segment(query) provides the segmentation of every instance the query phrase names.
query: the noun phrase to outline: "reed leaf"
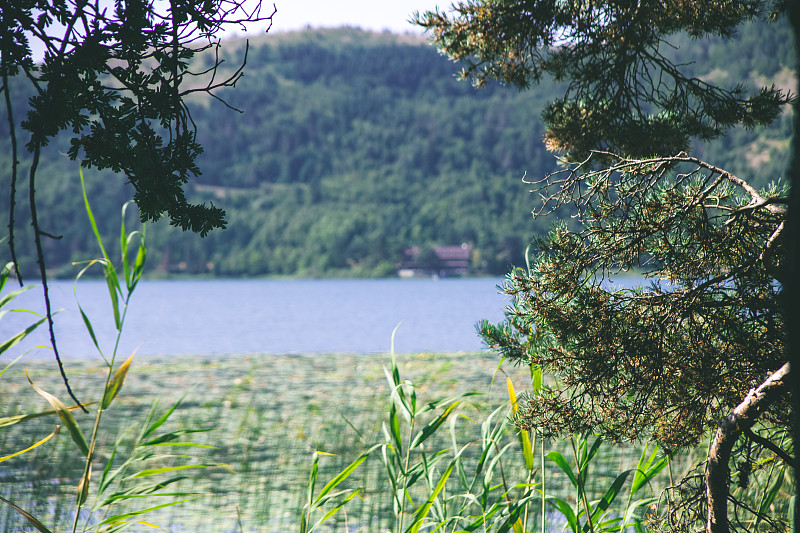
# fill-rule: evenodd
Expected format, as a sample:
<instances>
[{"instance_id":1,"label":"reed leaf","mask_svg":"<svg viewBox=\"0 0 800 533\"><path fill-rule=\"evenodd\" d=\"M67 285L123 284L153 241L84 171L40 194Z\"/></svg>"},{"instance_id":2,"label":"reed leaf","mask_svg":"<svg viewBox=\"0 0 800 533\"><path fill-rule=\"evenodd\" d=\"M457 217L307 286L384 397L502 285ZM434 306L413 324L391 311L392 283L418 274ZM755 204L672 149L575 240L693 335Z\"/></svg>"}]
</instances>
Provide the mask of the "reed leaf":
<instances>
[{"instance_id":1,"label":"reed leaf","mask_svg":"<svg viewBox=\"0 0 800 533\"><path fill-rule=\"evenodd\" d=\"M156 475L168 472L173 472L191 469L198 469L218 467L225 468L229 470L231 469L226 465L215 463L203 464L192 464L164 467L144 469L129 477L134 478L139 478Z\"/></svg>"},{"instance_id":2,"label":"reed leaf","mask_svg":"<svg viewBox=\"0 0 800 533\"><path fill-rule=\"evenodd\" d=\"M526 532L521 520L521 515L530 501L532 501L532 497L529 496L513 503L508 507L507 516L504 521L496 531L499 533L506 533L511 530Z\"/></svg>"},{"instance_id":3,"label":"reed leaf","mask_svg":"<svg viewBox=\"0 0 800 533\"><path fill-rule=\"evenodd\" d=\"M658 501L658 498L647 498L635 501L629 504L622 521L621 530L622 531L626 530L630 523L637 529L641 528L641 520L635 515L638 509Z\"/></svg>"},{"instance_id":4,"label":"reed leaf","mask_svg":"<svg viewBox=\"0 0 800 533\"><path fill-rule=\"evenodd\" d=\"M127 208L135 202L129 201L123 204L121 215L120 240L120 246L123 268L123 273L128 293L133 292L141 276L146 258L145 231L146 226L142 226L142 231L134 231L129 234L127 232L125 222ZM132 269L128 258L133 239L139 236L139 245Z\"/></svg>"},{"instance_id":5,"label":"reed leaf","mask_svg":"<svg viewBox=\"0 0 800 533\"><path fill-rule=\"evenodd\" d=\"M181 475L151 484L135 486L123 491L115 492L104 499L97 507L105 506L119 500L124 500L132 498L136 498L150 496L177 495L192 495L200 493L165 493L157 494L157 492L174 483L187 479L187 476Z\"/></svg>"},{"instance_id":6,"label":"reed leaf","mask_svg":"<svg viewBox=\"0 0 800 533\"><path fill-rule=\"evenodd\" d=\"M190 428L169 432L161 435L148 441L142 443L138 446L144 447L159 446L193 446L215 448L212 446L208 446L190 442L173 442L178 438L187 434L202 433L208 432L214 430L211 428Z\"/></svg>"},{"instance_id":7,"label":"reed leaf","mask_svg":"<svg viewBox=\"0 0 800 533\"><path fill-rule=\"evenodd\" d=\"M161 416L154 422L151 425L150 422L155 413L159 403L156 401L153 406L141 433L138 440L142 441L157 430L162 425L166 422L175 410L182 402L185 397L185 394Z\"/></svg>"},{"instance_id":8,"label":"reed leaf","mask_svg":"<svg viewBox=\"0 0 800 533\"><path fill-rule=\"evenodd\" d=\"M460 401L456 401L451 404L437 417L423 427L413 440L410 446L412 449L421 445L431 436L435 433L448 418L455 408L459 405Z\"/></svg>"},{"instance_id":9,"label":"reed leaf","mask_svg":"<svg viewBox=\"0 0 800 533\"><path fill-rule=\"evenodd\" d=\"M314 503L314 505L319 505L324 497L333 489L350 476L351 473L363 463L372 452L380 446L379 444L371 447L346 467L343 470L327 483L324 486Z\"/></svg>"},{"instance_id":10,"label":"reed leaf","mask_svg":"<svg viewBox=\"0 0 800 533\"><path fill-rule=\"evenodd\" d=\"M4 307L17 297L26 291L30 290L35 286L31 285L16 289L5 294L0 296L0 308ZM0 291L5 284L8 277L8 270L10 263L4 267L3 271L3 276L0 276Z\"/></svg>"},{"instance_id":11,"label":"reed leaf","mask_svg":"<svg viewBox=\"0 0 800 533\"><path fill-rule=\"evenodd\" d=\"M578 519L575 515L571 506L567 502L560 498L554 497L549 497L548 502L556 508L565 518L572 533L580 533L581 528Z\"/></svg>"},{"instance_id":12,"label":"reed leaf","mask_svg":"<svg viewBox=\"0 0 800 533\"><path fill-rule=\"evenodd\" d=\"M89 457L89 447L81 429L67 407L56 397L49 393L41 389L33 383L26 371L26 376L29 382L36 392L48 401L67 429L73 441L85 457Z\"/></svg>"},{"instance_id":13,"label":"reed leaf","mask_svg":"<svg viewBox=\"0 0 800 533\"><path fill-rule=\"evenodd\" d=\"M360 493L361 489L353 489L346 498L343 499L341 503L330 510L311 527L308 531L309 533L313 531L320 525L333 516L351 500L355 497ZM337 494L347 493L349 491L343 491Z\"/></svg>"},{"instance_id":14,"label":"reed leaf","mask_svg":"<svg viewBox=\"0 0 800 533\"><path fill-rule=\"evenodd\" d=\"M783 484L785 468L778 468L777 476L771 482L765 491L759 505L758 512L754 529L756 528L761 521L761 515L766 514L777 496ZM770 472L770 478L772 473Z\"/></svg>"},{"instance_id":15,"label":"reed leaf","mask_svg":"<svg viewBox=\"0 0 800 533\"><path fill-rule=\"evenodd\" d=\"M516 432L519 439L525 465L528 471L533 471L535 465L534 460L534 454L530 436L527 430L517 427ZM518 400L513 383L508 375L506 378L508 393L512 411L512 417L516 416L519 410Z\"/></svg>"},{"instance_id":16,"label":"reed leaf","mask_svg":"<svg viewBox=\"0 0 800 533\"><path fill-rule=\"evenodd\" d=\"M28 520L29 523L41 533L54 533L32 515L16 505L12 502L0 496L0 500L12 508Z\"/></svg>"},{"instance_id":17,"label":"reed leaf","mask_svg":"<svg viewBox=\"0 0 800 533\"><path fill-rule=\"evenodd\" d=\"M418 533L434 502L444 488L447 481L454 468L455 464L452 460L450 464L443 474L433 491L423 505L419 509L415 515L414 520L410 526L404 531L407 533Z\"/></svg>"},{"instance_id":18,"label":"reed leaf","mask_svg":"<svg viewBox=\"0 0 800 533\"><path fill-rule=\"evenodd\" d=\"M664 456L660 460L653 464L659 450L660 449L656 446L648 458L647 453L647 446L645 446L635 470L635 473L631 488L631 495L637 492L668 465L670 459L668 455Z\"/></svg>"},{"instance_id":19,"label":"reed leaf","mask_svg":"<svg viewBox=\"0 0 800 533\"><path fill-rule=\"evenodd\" d=\"M121 328L121 319L118 294L121 290L116 272L104 245L86 193L85 185L82 168L79 169L80 177L86 213L89 219L92 230L101 250L103 256L103 260L97 260L103 265L104 271L104 276L108 286L109 295L111 300L115 323L118 332Z\"/></svg>"},{"instance_id":20,"label":"reed leaf","mask_svg":"<svg viewBox=\"0 0 800 533\"><path fill-rule=\"evenodd\" d=\"M591 522L594 523L601 518L608 509L621 490L623 485L632 471L633 470L627 470L618 475L616 479L612 483L601 498L595 505L591 515Z\"/></svg>"},{"instance_id":21,"label":"reed leaf","mask_svg":"<svg viewBox=\"0 0 800 533\"><path fill-rule=\"evenodd\" d=\"M109 381L104 392L101 404L101 409L107 409L119 392L123 385L135 353L134 351L128 358L118 369Z\"/></svg>"},{"instance_id":22,"label":"reed leaf","mask_svg":"<svg viewBox=\"0 0 800 533\"><path fill-rule=\"evenodd\" d=\"M4 288L6 283L10 276L11 270L14 266L14 264L12 261L8 261L3 267L0 271L0 292ZM2 307L3 303L0 303L0 307ZM24 287L27 289L30 287ZM0 299L0 302L2 302L2 299Z\"/></svg>"},{"instance_id":23,"label":"reed leaf","mask_svg":"<svg viewBox=\"0 0 800 533\"><path fill-rule=\"evenodd\" d=\"M10 362L4 367L3 366L3 370L0 370L0 376L1 376L18 361L27 355L28 355L28 352L24 352L20 354Z\"/></svg>"},{"instance_id":24,"label":"reed leaf","mask_svg":"<svg viewBox=\"0 0 800 533\"><path fill-rule=\"evenodd\" d=\"M538 366L531 365L531 391L535 394L540 394L544 386L544 374L542 368Z\"/></svg>"},{"instance_id":25,"label":"reed leaf","mask_svg":"<svg viewBox=\"0 0 800 533\"><path fill-rule=\"evenodd\" d=\"M596 437L591 447L586 451L588 444L588 439L580 437L581 447L583 451L580 463L580 471L582 479L586 479L586 473L588 469L588 466L599 450L603 442L602 437Z\"/></svg>"},{"instance_id":26,"label":"reed leaf","mask_svg":"<svg viewBox=\"0 0 800 533\"><path fill-rule=\"evenodd\" d=\"M10 338L0 343L0 355L20 342L32 332L46 320L46 318L42 318Z\"/></svg>"},{"instance_id":27,"label":"reed leaf","mask_svg":"<svg viewBox=\"0 0 800 533\"><path fill-rule=\"evenodd\" d=\"M313 455L312 465L307 486L307 492L308 512L310 513L313 500L313 496L318 475L319 454L316 450ZM306 531L307 523L305 513L303 515L301 526L301 531Z\"/></svg>"},{"instance_id":28,"label":"reed leaf","mask_svg":"<svg viewBox=\"0 0 800 533\"><path fill-rule=\"evenodd\" d=\"M391 439L399 453L403 452L402 451L402 439L400 429L399 419L397 415L397 409L393 403L390 408L389 424Z\"/></svg>"},{"instance_id":29,"label":"reed leaf","mask_svg":"<svg viewBox=\"0 0 800 533\"><path fill-rule=\"evenodd\" d=\"M0 463L1 463L12 458L23 454L33 449L34 449L48 441L59 432L60 426L57 426L56 429L47 436L39 441L28 447L24 449L6 456L0 457Z\"/></svg>"},{"instance_id":30,"label":"reed leaf","mask_svg":"<svg viewBox=\"0 0 800 533\"><path fill-rule=\"evenodd\" d=\"M580 486L575 474L562 454L556 451L553 451L546 454L546 457L556 464L568 477L575 488L579 489Z\"/></svg>"},{"instance_id":31,"label":"reed leaf","mask_svg":"<svg viewBox=\"0 0 800 533\"><path fill-rule=\"evenodd\" d=\"M93 467L93 463L89 461L85 472L81 478L77 488L76 495L76 503L79 508L84 504L88 497L89 490L92 471Z\"/></svg>"},{"instance_id":32,"label":"reed leaf","mask_svg":"<svg viewBox=\"0 0 800 533\"><path fill-rule=\"evenodd\" d=\"M121 438L119 438L112 449L111 454L106 463L98 486L98 495L103 493L107 489L109 485L118 474L121 471L118 469L112 473L112 467Z\"/></svg>"},{"instance_id":33,"label":"reed leaf","mask_svg":"<svg viewBox=\"0 0 800 533\"><path fill-rule=\"evenodd\" d=\"M195 500L195 498L186 499L167 503L131 512L111 516L98 523L95 527L100 527L105 525L114 524L118 522L126 521L129 518L138 516L160 509L176 505Z\"/></svg>"},{"instance_id":34,"label":"reed leaf","mask_svg":"<svg viewBox=\"0 0 800 533\"><path fill-rule=\"evenodd\" d=\"M52 410L28 414L23 414L0 418L0 428L13 425L18 423L37 418L48 416L56 415L58 411ZM81 408L80 406L69 406L66 410L73 411ZM87 406L93 405L97 402L83 404Z\"/></svg>"},{"instance_id":35,"label":"reed leaf","mask_svg":"<svg viewBox=\"0 0 800 533\"><path fill-rule=\"evenodd\" d=\"M85 210L89 219L92 230L103 254L104 258L108 259L109 257L103 244L93 212L90 205L86 191L84 176L82 171L82 167L80 167L79 172L84 202Z\"/></svg>"}]
</instances>

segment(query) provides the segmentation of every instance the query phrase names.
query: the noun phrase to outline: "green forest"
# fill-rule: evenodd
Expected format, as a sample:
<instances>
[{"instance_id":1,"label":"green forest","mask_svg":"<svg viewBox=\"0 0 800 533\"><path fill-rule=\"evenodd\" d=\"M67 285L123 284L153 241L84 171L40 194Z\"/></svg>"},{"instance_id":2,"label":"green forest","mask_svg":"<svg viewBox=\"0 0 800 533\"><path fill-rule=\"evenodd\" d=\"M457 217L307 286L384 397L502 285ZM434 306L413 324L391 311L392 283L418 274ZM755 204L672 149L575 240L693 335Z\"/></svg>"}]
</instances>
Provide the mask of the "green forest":
<instances>
[{"instance_id":1,"label":"green forest","mask_svg":"<svg viewBox=\"0 0 800 533\"><path fill-rule=\"evenodd\" d=\"M549 81L524 92L495 83L479 91L457 78L458 66L439 53L423 36L371 32L344 28L269 34L250 39L244 78L232 89L215 93L240 113L207 96L190 100L190 111L204 152L199 159L202 176L186 185L190 201L211 203L227 211L227 230L215 230L203 239L162 222L148 226L148 250L151 275L358 277L394 276L407 247L470 244L473 274L504 274L512 264L521 264L523 251L533 236L545 234L553 220L530 217L536 202L526 181L535 180L559 168L555 156L544 148L541 110L564 89ZM793 83L791 36L787 25L746 25L735 41L681 38L672 53L694 76L720 84L756 86L768 78L788 87ZM72 263L96 257L96 245L81 204L79 163L66 157L68 138L64 135L43 150L37 189L41 229L60 238L44 240L48 267L55 276L72 277L78 269ZM758 174L761 186L783 175L791 134L791 117L786 114L769 128L738 129L719 140L696 148L697 155L735 173ZM84 168L89 197L101 228L118 228L120 208L133 194L125 179L107 172ZM17 209L18 252L22 270L30 273L36 265L26 208ZM244 54L245 40L229 40L222 45L231 65ZM7 183L10 164L8 135L0 136L0 162ZM21 82L11 93L19 110L27 96ZM0 198L0 218L8 220L8 197ZM17 201L23 204L28 192L21 185ZM211 55L199 59L212 64Z\"/></svg>"}]
</instances>

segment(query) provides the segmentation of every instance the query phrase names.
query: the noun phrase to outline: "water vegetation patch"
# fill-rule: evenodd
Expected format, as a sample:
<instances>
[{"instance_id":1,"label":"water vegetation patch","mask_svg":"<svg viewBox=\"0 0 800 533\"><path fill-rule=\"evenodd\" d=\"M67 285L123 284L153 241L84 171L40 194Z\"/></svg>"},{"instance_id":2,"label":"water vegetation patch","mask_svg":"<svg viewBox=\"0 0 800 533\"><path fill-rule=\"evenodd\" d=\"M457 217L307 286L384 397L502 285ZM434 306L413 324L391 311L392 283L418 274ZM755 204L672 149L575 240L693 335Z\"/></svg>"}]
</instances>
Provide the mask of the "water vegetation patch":
<instances>
[{"instance_id":1,"label":"water vegetation patch","mask_svg":"<svg viewBox=\"0 0 800 533\"><path fill-rule=\"evenodd\" d=\"M163 407L184 398L164 431L206 427L213 431L192 435L192 441L216 447L202 451L205 463L227 465L199 472L176 484L175 490L202 492L201 496L180 506L157 511L152 521L172 531L239 531L271 531L295 530L302 512L314 452L321 451L318 476L321 486L382 437L381 424L386 420L391 394L384 373L390 357L340 354L318 355L289 354L285 355L234 355L212 358L189 356L152 356L134 361L125 383L104 421L106 441L97 447L109 451L119 436L133 437L156 398ZM520 390L531 380L528 370L509 367L497 372L497 356L484 353L419 354L397 356L403 378L413 382L421 403L476 390L487 394L468 397L458 406L456 431L461 444L480 439L480 422L508 400L505 373ZM71 507L62 503L71 501L83 464L68 460L73 445L62 431L48 444L5 463L0 475L4 495L13 495L17 504L53 524L53 531L63 530L72 521ZM377 454L373 454L347 479L346 487L363 489L326 527L348 524L354 531L376 531L394 520L391 492L387 490L386 472ZM42 400L30 392L23 365L6 372L0 412L7 414L45 410ZM623 470L635 464L639 449L603 447L588 490L600 491ZM71 382L78 397L95 397L103 378L96 361L69 361ZM0 448L18 449L30 436L51 432L58 420L45 417L0 431ZM27 371L43 389L58 390L60 377L53 362L37 358L28 362ZM503 465L506 478L523 480L527 476L522 455L507 454ZM548 490L569 500L569 478L554 468L547 478ZM5 531L24 531L27 522L10 508L0 508L0 519ZM428 450L453 448L448 431L432 436ZM545 443L548 451L560 450L567 457L569 443ZM86 433L90 428L89 416L74 415ZM96 468L101 471L109 457L99 457Z\"/></svg>"}]
</instances>

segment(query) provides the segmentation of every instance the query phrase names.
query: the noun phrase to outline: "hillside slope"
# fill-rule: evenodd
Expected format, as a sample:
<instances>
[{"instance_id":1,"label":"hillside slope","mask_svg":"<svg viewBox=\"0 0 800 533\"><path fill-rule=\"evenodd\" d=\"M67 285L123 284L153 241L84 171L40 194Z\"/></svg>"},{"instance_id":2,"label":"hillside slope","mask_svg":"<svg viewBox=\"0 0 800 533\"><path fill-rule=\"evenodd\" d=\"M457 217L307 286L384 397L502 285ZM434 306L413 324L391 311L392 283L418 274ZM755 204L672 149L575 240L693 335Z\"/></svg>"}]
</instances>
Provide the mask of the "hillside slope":
<instances>
[{"instance_id":1,"label":"hillside slope","mask_svg":"<svg viewBox=\"0 0 800 533\"><path fill-rule=\"evenodd\" d=\"M557 168L555 158L544 150L539 115L545 103L558 95L558 88L546 83L524 92L495 85L478 92L455 78L458 67L436 52L422 37L337 29L267 35L251 41L245 77L231 90L216 95L244 113L234 112L212 99L192 101L191 110L205 152L199 161L204 174L188 186L194 200L210 201L228 211L229 227L203 239L160 223L148 228L151 267L164 272L223 275L375 276L393 274L407 247L469 243L475 271L498 274L521 261L521 252L534 234L546 231L550 221L530 219L533 203L522 177L537 178ZM65 238L47 242L50 265L63 276L74 272L70 263L97 255L81 206L77 164L59 154L66 151L63 139L45 153L38 192L44 228ZM782 173L789 138L788 119L767 130L735 132L726 140L699 148L719 166L732 165L733 172L756 172L764 182ZM768 58L748 63L726 61L728 57L744 56L729 44L687 40L680 48L694 58L698 75L726 76L730 79L770 80L791 75L790 50L772 50ZM91 201L109 236L114 235L121 203L130 196L123 179L88 169ZM781 30L770 30L769 41L756 43L767 48L781 47ZM244 50L244 41L229 41L223 47L233 57ZM6 138L1 139L0 165L10 169ZM33 266L32 249L21 249L26 269ZM0 216L6 217L8 199L2 199ZM743 32L742 41L753 47L751 34ZM27 221L20 215L19 231L27 230ZM25 94L18 90L13 94L18 102Z\"/></svg>"}]
</instances>

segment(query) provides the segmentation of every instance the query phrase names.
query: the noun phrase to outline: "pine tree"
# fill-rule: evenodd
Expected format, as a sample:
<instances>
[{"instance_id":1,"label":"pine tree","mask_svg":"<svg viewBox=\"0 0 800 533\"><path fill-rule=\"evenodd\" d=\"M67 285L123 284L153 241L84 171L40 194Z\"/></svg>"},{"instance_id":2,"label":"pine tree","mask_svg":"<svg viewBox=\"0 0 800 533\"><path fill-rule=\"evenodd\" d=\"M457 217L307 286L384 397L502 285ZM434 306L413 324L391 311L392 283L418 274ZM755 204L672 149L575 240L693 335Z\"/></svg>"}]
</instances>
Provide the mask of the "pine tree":
<instances>
[{"instance_id":1,"label":"pine tree","mask_svg":"<svg viewBox=\"0 0 800 533\"><path fill-rule=\"evenodd\" d=\"M716 431L709 457L671 490L664 529L724 531L757 528L759 522L777 530L787 528L786 508L774 513L749 488L763 481L773 464L782 472L792 470L789 387L786 324L781 300L787 276L785 227L789 190L785 182L756 190L751 176L738 176L690 154L693 141L716 138L735 126L753 127L770 124L795 98L772 84L749 93L745 86L723 87L685 73L687 65L672 61L670 40L680 35L735 37L737 28L761 18L780 23L788 4L784 2L703 0L668 2L613 0L590 2L567 0L522 1L482 0L456 3L450 13L432 12L416 16L442 50L463 65L462 76L480 87L492 79L524 89L549 77L568 86L563 97L549 104L543 115L546 145L563 159L563 170L533 182L542 202L534 217L570 206L576 221L558 224L546 238L536 241L527 266L510 272L504 288L511 300L505 323L480 325L484 340L512 362L540 367L556 379L542 394L524 396L516 423L554 435L570 432L593 432L618 441L653 437L672 453L697 445L710 432ZM632 269L650 279L648 287L614 290L607 279ZM736 488L729 488L731 469L735 471Z\"/></svg>"}]
</instances>

